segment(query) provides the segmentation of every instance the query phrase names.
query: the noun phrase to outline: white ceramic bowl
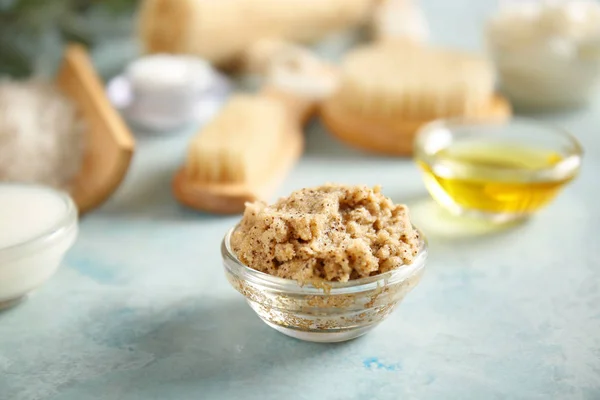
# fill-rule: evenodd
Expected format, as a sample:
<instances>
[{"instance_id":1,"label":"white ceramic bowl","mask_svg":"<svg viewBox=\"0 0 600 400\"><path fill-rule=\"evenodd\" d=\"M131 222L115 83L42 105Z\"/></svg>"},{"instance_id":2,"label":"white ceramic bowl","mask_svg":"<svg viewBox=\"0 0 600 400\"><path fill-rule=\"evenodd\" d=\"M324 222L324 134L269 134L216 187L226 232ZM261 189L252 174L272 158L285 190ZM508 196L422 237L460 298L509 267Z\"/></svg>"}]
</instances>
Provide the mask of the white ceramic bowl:
<instances>
[{"instance_id":1,"label":"white ceramic bowl","mask_svg":"<svg viewBox=\"0 0 600 400\"><path fill-rule=\"evenodd\" d=\"M78 214L75 204L67 194L43 186L19 184L0 184L0 199L0 206L7 207L7 196L21 196L12 202L13 211L9 214L0 212L0 229L4 230L0 243L0 309L16 304L30 292L41 285L55 273L67 251L75 241L78 231ZM21 229L20 220L24 224L29 224L29 228ZM48 213L44 214L45 207L47 207Z\"/></svg>"}]
</instances>

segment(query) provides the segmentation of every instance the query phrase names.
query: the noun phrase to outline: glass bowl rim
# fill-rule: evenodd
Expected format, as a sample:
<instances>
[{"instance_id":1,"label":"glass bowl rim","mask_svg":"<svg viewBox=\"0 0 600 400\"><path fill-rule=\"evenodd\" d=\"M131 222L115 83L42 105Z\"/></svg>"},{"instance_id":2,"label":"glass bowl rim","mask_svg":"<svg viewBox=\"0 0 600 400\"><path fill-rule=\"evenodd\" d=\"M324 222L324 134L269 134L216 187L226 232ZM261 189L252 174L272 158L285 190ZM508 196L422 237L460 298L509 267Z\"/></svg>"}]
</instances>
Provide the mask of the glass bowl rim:
<instances>
[{"instance_id":1,"label":"glass bowl rim","mask_svg":"<svg viewBox=\"0 0 600 400\"><path fill-rule=\"evenodd\" d=\"M414 145L415 155L419 160L431 166L435 163L438 158L435 153L429 152L425 150L427 139L433 132L443 129L450 132L451 137L455 135L455 130L468 126L470 127L479 126L484 130L490 128L506 129L517 124L523 124L535 127L558 136L568 141L570 149L561 161L546 168L534 169L536 170L527 169L511 168L510 171L519 171L519 173L530 176L534 178L541 176L545 177L558 171L563 171L563 175L571 175L575 173L580 166L583 155L583 149L578 139L567 130L551 123L542 122L532 118L522 117L512 117L508 120L494 121L484 121L473 119L458 117L460 118L439 119L426 124L419 129L415 137ZM509 171L509 169L495 166L486 167L487 169L498 171Z\"/></svg>"},{"instance_id":2,"label":"glass bowl rim","mask_svg":"<svg viewBox=\"0 0 600 400\"><path fill-rule=\"evenodd\" d=\"M0 248L0 262L16 259L36 252L58 241L77 228L78 214L77 207L70 195L65 192L57 190L47 186L37 184L21 183L11 183L7 182L0 185L5 186L33 188L45 191L57 197L64 203L65 207L64 213L61 217L57 218L56 222L46 229L26 240L9 246Z\"/></svg>"},{"instance_id":3,"label":"glass bowl rim","mask_svg":"<svg viewBox=\"0 0 600 400\"><path fill-rule=\"evenodd\" d=\"M323 285L315 286L311 283L301 284L295 280L277 277L251 268L242 263L237 257L230 246L231 235L240 224L236 225L228 230L221 243L221 253L226 270L236 277L245 281L264 288L289 294L313 295L322 296L350 294L368 291L404 281L415 275L424 269L428 254L428 243L426 238L420 230L413 226L419 233L419 250L415 259L411 264L404 265L393 270L377 275L344 282L331 282L323 281Z\"/></svg>"}]
</instances>

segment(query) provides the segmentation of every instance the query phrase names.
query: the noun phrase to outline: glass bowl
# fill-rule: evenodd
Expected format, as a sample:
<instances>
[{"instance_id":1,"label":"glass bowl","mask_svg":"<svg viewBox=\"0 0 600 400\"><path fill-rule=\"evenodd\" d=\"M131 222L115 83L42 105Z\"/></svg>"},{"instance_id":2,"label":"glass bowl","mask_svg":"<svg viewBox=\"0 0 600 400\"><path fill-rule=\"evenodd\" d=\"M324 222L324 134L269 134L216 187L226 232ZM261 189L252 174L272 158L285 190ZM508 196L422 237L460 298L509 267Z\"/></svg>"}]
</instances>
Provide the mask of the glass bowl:
<instances>
[{"instance_id":1,"label":"glass bowl","mask_svg":"<svg viewBox=\"0 0 600 400\"><path fill-rule=\"evenodd\" d=\"M325 282L317 287L311 284L300 285L297 281L273 276L248 267L238 260L230 246L230 239L235 227L227 233L222 242L221 250L226 276L233 287L244 296L251 307L266 324L284 334L302 340L316 342L339 342L349 340L365 334L388 316L405 296L418 284L423 273L427 254L427 243L420 231L420 249L413 263L379 275L346 282Z\"/></svg>"},{"instance_id":2,"label":"glass bowl","mask_svg":"<svg viewBox=\"0 0 600 400\"><path fill-rule=\"evenodd\" d=\"M564 130L523 118L515 118L508 121L486 122L475 122L463 120L436 121L425 126L418 132L415 141L415 159L423 171L425 184L432 197L442 206L454 214L471 216L498 222L512 221L530 216L550 203L579 172L583 151L577 140Z\"/></svg>"}]
</instances>

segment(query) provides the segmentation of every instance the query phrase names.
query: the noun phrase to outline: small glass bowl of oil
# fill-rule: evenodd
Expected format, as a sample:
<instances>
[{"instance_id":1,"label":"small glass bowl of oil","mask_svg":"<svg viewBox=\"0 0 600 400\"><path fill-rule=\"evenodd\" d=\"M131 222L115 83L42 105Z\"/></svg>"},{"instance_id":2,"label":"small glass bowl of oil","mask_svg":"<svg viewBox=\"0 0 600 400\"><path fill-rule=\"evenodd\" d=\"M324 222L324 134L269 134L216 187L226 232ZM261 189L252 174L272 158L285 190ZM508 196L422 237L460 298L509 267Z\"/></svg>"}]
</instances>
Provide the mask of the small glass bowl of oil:
<instances>
[{"instance_id":1,"label":"small glass bowl of oil","mask_svg":"<svg viewBox=\"0 0 600 400\"><path fill-rule=\"evenodd\" d=\"M560 129L523 118L515 118L510 120L489 123L454 120L432 122L418 132L415 142L415 153L416 161L423 171L425 184L432 197L443 207L455 214L485 219L496 222L505 222L528 217L550 203L565 186L576 177L581 165L582 149L575 137Z\"/></svg>"}]
</instances>

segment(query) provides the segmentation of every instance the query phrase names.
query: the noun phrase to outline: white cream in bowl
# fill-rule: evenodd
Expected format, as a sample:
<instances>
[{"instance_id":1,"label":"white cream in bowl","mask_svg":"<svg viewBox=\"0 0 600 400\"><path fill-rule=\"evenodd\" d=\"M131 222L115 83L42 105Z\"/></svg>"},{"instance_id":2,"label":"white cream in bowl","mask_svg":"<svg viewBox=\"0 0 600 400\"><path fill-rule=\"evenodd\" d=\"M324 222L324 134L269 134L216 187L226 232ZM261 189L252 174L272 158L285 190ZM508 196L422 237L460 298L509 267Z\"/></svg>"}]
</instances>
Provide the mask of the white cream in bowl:
<instances>
[{"instance_id":1,"label":"white cream in bowl","mask_svg":"<svg viewBox=\"0 0 600 400\"><path fill-rule=\"evenodd\" d=\"M502 7L488 22L486 32L487 43L498 72L501 89L517 107L522 106L529 108L552 108L571 107L585 104L596 95L600 87L600 5L597 1L589 0L551 1L512 1Z\"/></svg>"},{"instance_id":2,"label":"white cream in bowl","mask_svg":"<svg viewBox=\"0 0 600 400\"><path fill-rule=\"evenodd\" d=\"M23 184L12 184L0 183L0 309L9 306L43 283L55 273L65 254L75 241L78 231L76 206L68 195L43 186Z\"/></svg>"}]
</instances>

